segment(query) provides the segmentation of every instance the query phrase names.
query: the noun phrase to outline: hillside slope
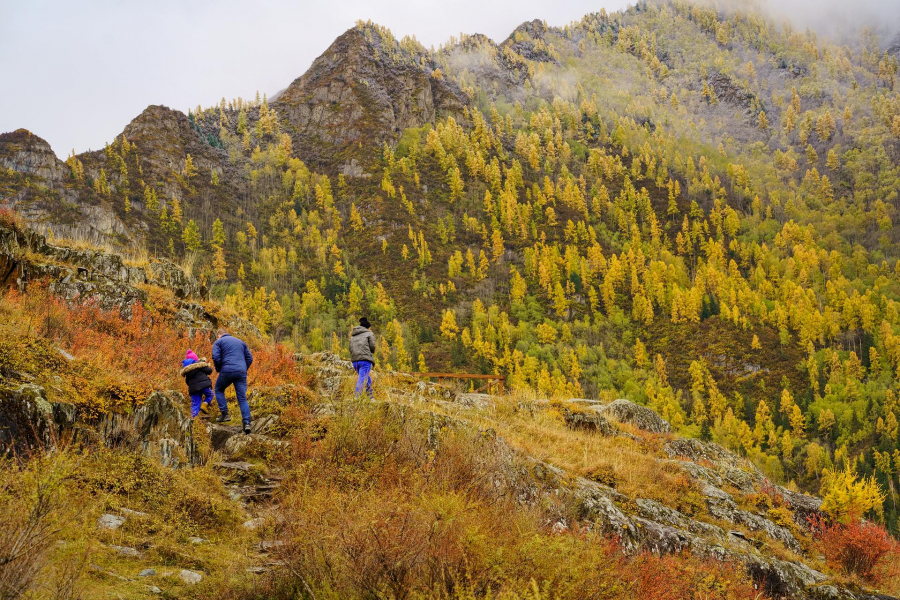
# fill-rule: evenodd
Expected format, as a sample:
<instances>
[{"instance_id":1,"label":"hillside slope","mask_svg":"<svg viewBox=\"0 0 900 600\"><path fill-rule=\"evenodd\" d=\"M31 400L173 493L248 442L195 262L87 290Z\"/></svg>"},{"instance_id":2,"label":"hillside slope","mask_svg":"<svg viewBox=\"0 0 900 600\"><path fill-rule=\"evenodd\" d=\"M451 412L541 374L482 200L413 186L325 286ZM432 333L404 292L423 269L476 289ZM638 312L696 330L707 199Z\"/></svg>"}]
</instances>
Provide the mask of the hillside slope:
<instances>
[{"instance_id":1,"label":"hillside slope","mask_svg":"<svg viewBox=\"0 0 900 600\"><path fill-rule=\"evenodd\" d=\"M149 254L187 263L225 309L253 323L264 335L304 352L342 351L346 331L364 313L377 325L379 368L402 371L442 369L502 373L514 389L552 398L627 399L657 411L681 435L720 443L787 488L828 494L822 483L848 472L882 490L865 515L897 532L900 438L897 372L900 367L900 254L896 221L900 188L900 99L897 56L868 31L847 44L777 25L752 11L719 11L709 5L659 0L609 14L602 10L561 28L538 21L523 24L501 43L476 35L455 39L433 52L370 23L360 23L341 37L274 101L236 99L185 113L152 105L104 150L54 162L46 145L22 131L0 137L1 197L50 235L85 238L102 232L112 247L143 246Z\"/></svg>"},{"instance_id":2,"label":"hillside slope","mask_svg":"<svg viewBox=\"0 0 900 600\"><path fill-rule=\"evenodd\" d=\"M4 454L1 503L9 531L30 550L0 564L0 590L12 597L50 598L62 592L86 599L115 597L236 598L356 597L643 598L877 598L823 559L809 519L821 515L821 500L770 483L753 464L717 445L678 437L655 412L628 401L549 400L521 393L505 396L464 393L392 372L379 372L374 402L353 399L354 375L349 363L330 353L291 356L249 335L257 359L251 374L252 434L244 435L237 426L187 420L185 399L177 382L178 358L186 346L208 354L209 331L165 309L164 289L105 311L88 296L67 304L45 290L64 293L66 263L55 256L60 272L32 274L27 295L8 290L0 299L0 449ZM898 592L892 573L900 564L896 555L876 572L888 591ZM14 549L1 537L0 558ZM51 257L36 251L28 258L34 263Z\"/></svg>"}]
</instances>

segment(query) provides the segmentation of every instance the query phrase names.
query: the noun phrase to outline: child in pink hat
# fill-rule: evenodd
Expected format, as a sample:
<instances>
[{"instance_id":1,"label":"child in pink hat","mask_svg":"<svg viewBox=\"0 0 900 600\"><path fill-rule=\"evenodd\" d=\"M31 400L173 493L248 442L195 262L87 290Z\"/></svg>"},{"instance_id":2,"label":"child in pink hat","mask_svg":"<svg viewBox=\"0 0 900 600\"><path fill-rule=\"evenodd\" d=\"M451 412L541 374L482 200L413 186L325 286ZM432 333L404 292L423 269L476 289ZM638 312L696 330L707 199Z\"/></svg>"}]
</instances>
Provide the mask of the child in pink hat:
<instances>
[{"instance_id":1,"label":"child in pink hat","mask_svg":"<svg viewBox=\"0 0 900 600\"><path fill-rule=\"evenodd\" d=\"M208 407L213 397L211 376L212 370L205 358L199 358L193 350L188 349L182 364L181 376L185 378L191 400L191 418L195 418L199 414L207 415Z\"/></svg>"}]
</instances>

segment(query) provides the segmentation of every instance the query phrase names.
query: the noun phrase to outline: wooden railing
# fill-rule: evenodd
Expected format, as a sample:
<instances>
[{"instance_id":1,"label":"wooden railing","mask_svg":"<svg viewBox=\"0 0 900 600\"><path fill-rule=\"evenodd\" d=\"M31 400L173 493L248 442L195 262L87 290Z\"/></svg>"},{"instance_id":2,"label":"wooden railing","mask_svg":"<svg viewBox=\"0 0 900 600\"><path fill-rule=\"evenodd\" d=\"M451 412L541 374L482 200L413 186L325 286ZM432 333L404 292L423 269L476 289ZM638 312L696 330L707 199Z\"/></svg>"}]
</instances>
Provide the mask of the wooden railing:
<instances>
[{"instance_id":1,"label":"wooden railing","mask_svg":"<svg viewBox=\"0 0 900 600\"><path fill-rule=\"evenodd\" d=\"M504 387L505 377L497 375L474 374L458 373L436 373L427 372L423 373L410 373L413 377L428 378L435 378L439 380L446 379L464 379L487 380L486 384L475 390L477 392L482 392L486 390L491 393L503 393ZM497 392L492 390L497 387Z\"/></svg>"}]
</instances>

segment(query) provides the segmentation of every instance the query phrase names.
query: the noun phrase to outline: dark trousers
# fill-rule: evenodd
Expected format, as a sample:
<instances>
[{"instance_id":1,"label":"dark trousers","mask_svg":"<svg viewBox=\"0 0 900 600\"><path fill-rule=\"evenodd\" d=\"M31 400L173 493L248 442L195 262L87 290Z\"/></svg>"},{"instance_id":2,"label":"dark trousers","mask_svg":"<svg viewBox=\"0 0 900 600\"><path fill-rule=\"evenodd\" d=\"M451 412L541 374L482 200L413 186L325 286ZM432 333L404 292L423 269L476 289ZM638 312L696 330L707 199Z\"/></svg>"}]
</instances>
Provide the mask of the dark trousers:
<instances>
[{"instance_id":1,"label":"dark trousers","mask_svg":"<svg viewBox=\"0 0 900 600\"><path fill-rule=\"evenodd\" d=\"M221 412L227 412L227 402L225 396L225 390L233 384L243 421L247 422L251 420L251 415L246 395L247 389L247 372L233 372L225 371L218 374L215 384L215 394L218 405Z\"/></svg>"}]
</instances>

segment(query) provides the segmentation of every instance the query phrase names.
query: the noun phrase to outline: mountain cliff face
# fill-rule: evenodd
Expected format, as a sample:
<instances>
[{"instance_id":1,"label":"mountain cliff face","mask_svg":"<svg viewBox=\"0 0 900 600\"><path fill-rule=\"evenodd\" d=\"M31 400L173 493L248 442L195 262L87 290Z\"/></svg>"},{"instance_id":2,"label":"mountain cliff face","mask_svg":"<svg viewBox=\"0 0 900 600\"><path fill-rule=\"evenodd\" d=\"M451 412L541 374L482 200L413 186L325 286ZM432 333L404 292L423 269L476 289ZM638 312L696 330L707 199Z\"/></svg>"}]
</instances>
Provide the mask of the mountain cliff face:
<instances>
[{"instance_id":1,"label":"mountain cliff face","mask_svg":"<svg viewBox=\"0 0 900 600\"><path fill-rule=\"evenodd\" d=\"M59 234L98 240L113 239L120 241L133 242L133 233L117 217L110 207L99 201L86 189L73 180L70 167L58 159L46 141L26 130L22 129L0 135L0 187L4 201L34 223L42 227L54 227Z\"/></svg>"}]
</instances>

